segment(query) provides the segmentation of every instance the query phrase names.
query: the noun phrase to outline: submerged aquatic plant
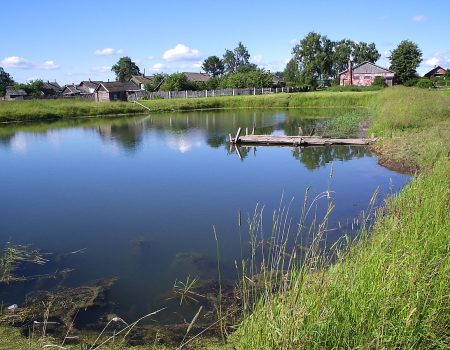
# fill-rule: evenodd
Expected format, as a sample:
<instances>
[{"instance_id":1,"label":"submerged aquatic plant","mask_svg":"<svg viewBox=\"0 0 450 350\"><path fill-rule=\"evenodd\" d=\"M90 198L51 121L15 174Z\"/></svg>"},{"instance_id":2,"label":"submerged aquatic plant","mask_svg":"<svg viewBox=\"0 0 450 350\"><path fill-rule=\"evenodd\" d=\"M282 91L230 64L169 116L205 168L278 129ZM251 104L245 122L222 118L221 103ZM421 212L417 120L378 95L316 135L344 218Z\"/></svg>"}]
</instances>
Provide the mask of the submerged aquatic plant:
<instances>
[{"instance_id":1,"label":"submerged aquatic plant","mask_svg":"<svg viewBox=\"0 0 450 350\"><path fill-rule=\"evenodd\" d=\"M40 265L42 265L49 261L44 258L44 254L41 253L38 249L34 249L24 245L14 245L10 243L7 243L3 250L3 252L0 256L0 282L7 283L18 278L14 276L14 272L24 263L30 263Z\"/></svg>"}]
</instances>

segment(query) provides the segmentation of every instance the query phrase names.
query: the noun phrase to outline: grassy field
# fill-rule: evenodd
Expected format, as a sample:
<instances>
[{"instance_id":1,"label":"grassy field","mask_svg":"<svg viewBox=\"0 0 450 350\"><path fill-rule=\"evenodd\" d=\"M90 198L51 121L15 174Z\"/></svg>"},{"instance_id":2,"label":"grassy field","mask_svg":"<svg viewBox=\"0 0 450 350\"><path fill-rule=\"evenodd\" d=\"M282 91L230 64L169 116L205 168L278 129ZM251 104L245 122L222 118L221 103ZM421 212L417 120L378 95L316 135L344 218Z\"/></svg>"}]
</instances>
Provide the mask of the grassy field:
<instances>
[{"instance_id":1,"label":"grassy field","mask_svg":"<svg viewBox=\"0 0 450 350\"><path fill-rule=\"evenodd\" d=\"M450 345L449 325L450 321L450 223L449 219L450 207L450 166L447 154L450 143L450 99L438 92L399 88L385 90L377 96L372 131L383 137L377 148L382 157L411 162L421 172L400 194L388 200L384 208L378 211L374 226L367 231L362 230L358 240L349 245L347 249L337 251L337 262L330 266L315 254L307 255L301 268L265 272L264 276L284 276L276 280L276 284L285 286L273 294L273 280L266 280L266 287L253 312L249 313L232 339L237 349L388 349L396 348L415 349L448 349Z\"/></svg>"},{"instance_id":2,"label":"grassy field","mask_svg":"<svg viewBox=\"0 0 450 350\"><path fill-rule=\"evenodd\" d=\"M322 92L287 94L276 94L268 95L227 97L184 99L167 99L139 101L153 112L187 111L199 109L228 108L286 108L309 107L367 107L374 98L376 92ZM0 122L29 121L47 120L91 116L99 116L138 113L150 113L146 109L130 102L110 102L98 103L94 101L59 99L53 100L6 101L0 103Z\"/></svg>"}]
</instances>

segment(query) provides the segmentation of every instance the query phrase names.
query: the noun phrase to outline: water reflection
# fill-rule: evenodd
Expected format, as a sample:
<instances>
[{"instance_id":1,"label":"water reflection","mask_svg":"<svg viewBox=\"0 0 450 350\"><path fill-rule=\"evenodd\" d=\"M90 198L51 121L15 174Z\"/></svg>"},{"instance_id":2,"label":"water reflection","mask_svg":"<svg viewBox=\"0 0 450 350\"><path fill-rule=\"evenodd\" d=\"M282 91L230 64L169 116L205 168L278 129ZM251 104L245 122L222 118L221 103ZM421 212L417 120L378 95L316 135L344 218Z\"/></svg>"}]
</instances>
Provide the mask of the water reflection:
<instances>
[{"instance_id":1,"label":"water reflection","mask_svg":"<svg viewBox=\"0 0 450 350\"><path fill-rule=\"evenodd\" d=\"M236 154L241 160L245 160L251 153L256 157L256 149L250 149L246 147L230 148L227 140L229 134L234 134L239 126L245 131L251 133L253 129L258 134L275 134L296 135L300 130L307 134L321 124L327 118L339 112L344 114L347 110L310 110L295 110L287 112L257 111L197 112L165 114L140 117L113 119L91 119L50 123L43 123L24 125L20 125L21 131L28 131L37 137L44 137L57 146L61 141L61 131L75 126L79 126L86 130L95 132L99 135L107 152L116 155L121 151L131 155L139 152L144 142L145 134L151 134L155 137L163 139L169 149L176 150L182 153L189 152L206 144L212 148L223 148L226 153L230 155ZM370 155L366 147L320 147L292 148L292 156L310 169L315 169L335 160L348 160ZM0 146L8 147L18 153L26 153L28 147L26 138L17 130L16 126L5 126L0 129Z\"/></svg>"}]
</instances>

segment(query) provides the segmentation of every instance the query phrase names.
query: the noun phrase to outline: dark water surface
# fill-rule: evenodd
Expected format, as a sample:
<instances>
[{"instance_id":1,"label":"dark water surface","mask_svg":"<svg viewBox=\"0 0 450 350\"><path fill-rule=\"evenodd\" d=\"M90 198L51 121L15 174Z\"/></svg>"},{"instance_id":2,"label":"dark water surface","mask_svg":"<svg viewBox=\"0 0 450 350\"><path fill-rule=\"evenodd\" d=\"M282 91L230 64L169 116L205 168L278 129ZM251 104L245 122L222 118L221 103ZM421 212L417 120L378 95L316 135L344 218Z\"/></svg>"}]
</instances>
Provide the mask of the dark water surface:
<instances>
[{"instance_id":1,"label":"dark water surface","mask_svg":"<svg viewBox=\"0 0 450 350\"><path fill-rule=\"evenodd\" d=\"M253 212L257 203L265 207L267 230L269 234L271 213L279 207L281 196L287 204L294 198L290 208L294 222L298 217L306 188L311 185L311 196L331 188L335 206L330 223L330 243L351 228L351 221L366 208L376 188L380 188L380 199L400 189L409 178L379 166L376 158L366 147L315 147L300 149L269 147L240 149L240 155L226 143L227 133L235 133L238 127L256 127L258 133L297 134L299 126L308 131L325 112L310 111L252 111L196 112L147 116L122 119L94 119L16 126L0 126L0 243L30 244L52 254L49 263L41 268L33 267L33 273L44 273L71 267L76 270L63 281L34 281L6 286L0 284L0 298L4 305L21 304L27 292L61 283L67 286L78 286L99 278L114 277L118 279L108 296L111 311L128 320L132 320L167 303L165 299L175 280L182 280L188 275L202 279L216 278L216 249L212 228L214 224L219 237L223 278L236 277L235 260L241 256L237 220L239 209L245 217ZM66 254L85 248L84 254ZM333 177L328 176L333 165Z\"/></svg>"}]
</instances>

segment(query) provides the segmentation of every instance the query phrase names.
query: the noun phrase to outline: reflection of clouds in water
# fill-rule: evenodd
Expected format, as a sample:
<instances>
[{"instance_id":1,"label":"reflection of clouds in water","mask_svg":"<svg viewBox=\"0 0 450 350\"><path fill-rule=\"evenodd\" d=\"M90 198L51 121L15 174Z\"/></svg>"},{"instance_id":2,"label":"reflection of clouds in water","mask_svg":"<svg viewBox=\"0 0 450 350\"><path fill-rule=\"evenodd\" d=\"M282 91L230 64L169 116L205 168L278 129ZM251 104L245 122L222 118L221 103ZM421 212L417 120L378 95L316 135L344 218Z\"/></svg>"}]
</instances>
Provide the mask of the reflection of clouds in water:
<instances>
[{"instance_id":1,"label":"reflection of clouds in water","mask_svg":"<svg viewBox=\"0 0 450 350\"><path fill-rule=\"evenodd\" d=\"M21 153L23 154L27 152L28 148L27 140L26 139L25 135L24 135L20 133L16 133L10 142L10 146L13 151L17 153Z\"/></svg>"},{"instance_id":2,"label":"reflection of clouds in water","mask_svg":"<svg viewBox=\"0 0 450 350\"><path fill-rule=\"evenodd\" d=\"M205 136L204 131L196 130L191 130L191 131L180 133L172 133L168 134L167 139L167 143L169 148L180 152L185 153L193 149L193 148L200 147L204 144L205 140Z\"/></svg>"},{"instance_id":3,"label":"reflection of clouds in water","mask_svg":"<svg viewBox=\"0 0 450 350\"><path fill-rule=\"evenodd\" d=\"M61 143L61 134L59 131L51 130L47 132L47 139L48 139L50 144L54 146L55 148L59 148L59 147Z\"/></svg>"},{"instance_id":4,"label":"reflection of clouds in water","mask_svg":"<svg viewBox=\"0 0 450 350\"><path fill-rule=\"evenodd\" d=\"M120 150L118 145L117 142L111 141L112 140L107 140L107 141L101 144L101 148L104 153L109 154L114 156L118 156L120 154Z\"/></svg>"}]
</instances>

